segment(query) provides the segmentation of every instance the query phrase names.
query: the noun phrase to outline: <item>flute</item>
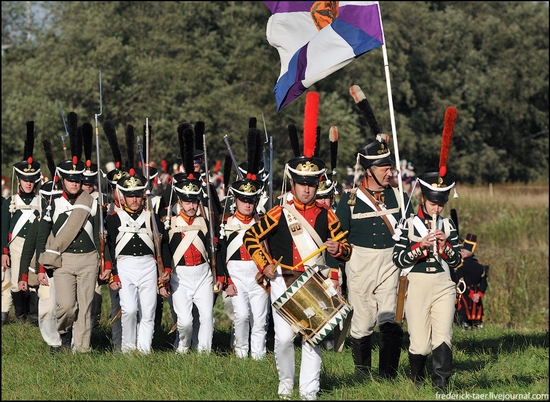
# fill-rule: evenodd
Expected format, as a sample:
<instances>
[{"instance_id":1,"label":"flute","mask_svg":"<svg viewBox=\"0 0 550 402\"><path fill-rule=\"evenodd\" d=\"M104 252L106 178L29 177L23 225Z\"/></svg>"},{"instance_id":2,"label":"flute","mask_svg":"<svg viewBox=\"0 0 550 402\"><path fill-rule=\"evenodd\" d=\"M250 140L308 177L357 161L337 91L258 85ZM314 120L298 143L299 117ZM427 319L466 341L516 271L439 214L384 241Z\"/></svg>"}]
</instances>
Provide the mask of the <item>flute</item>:
<instances>
[{"instance_id":1,"label":"flute","mask_svg":"<svg viewBox=\"0 0 550 402\"><path fill-rule=\"evenodd\" d=\"M437 214L432 214L432 225L431 225L433 233L435 234L436 227L437 223ZM433 247L433 251L434 255L437 255L437 238L435 238Z\"/></svg>"}]
</instances>

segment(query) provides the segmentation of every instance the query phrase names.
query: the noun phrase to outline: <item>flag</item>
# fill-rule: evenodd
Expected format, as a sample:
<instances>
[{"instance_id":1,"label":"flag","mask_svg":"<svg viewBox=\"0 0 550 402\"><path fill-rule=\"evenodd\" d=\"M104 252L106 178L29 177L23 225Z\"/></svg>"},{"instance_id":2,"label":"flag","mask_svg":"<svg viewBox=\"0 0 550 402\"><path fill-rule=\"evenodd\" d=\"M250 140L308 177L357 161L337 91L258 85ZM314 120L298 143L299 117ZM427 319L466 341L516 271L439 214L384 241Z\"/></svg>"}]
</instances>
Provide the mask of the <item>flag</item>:
<instances>
[{"instance_id":1,"label":"flag","mask_svg":"<svg viewBox=\"0 0 550 402\"><path fill-rule=\"evenodd\" d=\"M353 61L357 57L384 44L383 29L378 1L263 1L272 13L267 23L266 36L269 44L278 50L281 62L281 71L274 90L278 111L302 94L310 86Z\"/></svg>"}]
</instances>

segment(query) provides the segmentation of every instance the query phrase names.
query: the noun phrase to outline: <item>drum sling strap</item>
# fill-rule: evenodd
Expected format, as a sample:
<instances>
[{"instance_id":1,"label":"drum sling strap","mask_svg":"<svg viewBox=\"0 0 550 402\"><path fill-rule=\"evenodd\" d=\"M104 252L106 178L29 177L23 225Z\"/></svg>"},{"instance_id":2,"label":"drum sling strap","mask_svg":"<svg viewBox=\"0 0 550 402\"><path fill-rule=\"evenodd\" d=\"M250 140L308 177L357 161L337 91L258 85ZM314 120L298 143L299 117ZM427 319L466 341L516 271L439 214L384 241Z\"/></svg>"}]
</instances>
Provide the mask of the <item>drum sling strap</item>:
<instances>
[{"instance_id":1,"label":"drum sling strap","mask_svg":"<svg viewBox=\"0 0 550 402\"><path fill-rule=\"evenodd\" d=\"M324 243L318 234L305 218L298 212L293 204L284 204L284 213L292 238L301 257L309 255L314 247L321 248ZM324 251L311 261L310 264L325 264ZM307 235L302 229L306 229ZM286 269L293 269L291 267Z\"/></svg>"},{"instance_id":2,"label":"drum sling strap","mask_svg":"<svg viewBox=\"0 0 550 402\"><path fill-rule=\"evenodd\" d=\"M39 257L39 262L45 269L56 269L62 266L61 254L65 251L76 237L88 218L92 212L91 208L94 203L94 198L86 192L82 192L78 197L71 212L62 228L56 234L50 233L46 243L45 250Z\"/></svg>"}]
</instances>

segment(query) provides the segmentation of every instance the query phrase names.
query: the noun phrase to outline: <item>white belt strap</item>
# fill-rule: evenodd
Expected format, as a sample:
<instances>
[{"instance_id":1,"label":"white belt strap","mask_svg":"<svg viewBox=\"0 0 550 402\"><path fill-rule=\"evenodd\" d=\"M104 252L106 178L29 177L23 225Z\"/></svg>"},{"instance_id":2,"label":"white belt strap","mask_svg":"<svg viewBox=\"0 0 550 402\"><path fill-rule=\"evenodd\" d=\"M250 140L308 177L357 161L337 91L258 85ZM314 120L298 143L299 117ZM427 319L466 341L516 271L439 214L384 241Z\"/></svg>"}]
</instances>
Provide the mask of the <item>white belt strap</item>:
<instances>
[{"instance_id":1,"label":"white belt strap","mask_svg":"<svg viewBox=\"0 0 550 402\"><path fill-rule=\"evenodd\" d=\"M253 218L249 224L244 224L234 217L229 218L227 223L224 227L225 233L226 238L229 238L230 235L235 232L239 232L237 234L227 246L226 257L226 262L228 262L230 257L238 250L243 243L243 239L245 231L249 228L256 222Z\"/></svg>"},{"instance_id":2,"label":"white belt strap","mask_svg":"<svg viewBox=\"0 0 550 402\"><path fill-rule=\"evenodd\" d=\"M185 235L178 245L172 256L172 265L174 268L192 243L202 255L206 262L208 260L207 253L204 244L198 235L199 230L206 234L206 223L202 217L196 217L195 222L199 221L200 224L191 225L187 225L185 221L180 216L172 217L172 228L169 232L169 239L171 244L173 236L177 233L185 232ZM189 227L194 226L195 228L191 230L183 230L185 226Z\"/></svg>"},{"instance_id":3,"label":"white belt strap","mask_svg":"<svg viewBox=\"0 0 550 402\"><path fill-rule=\"evenodd\" d=\"M121 222L121 227L119 227L119 232L116 240L115 257L118 257L124 248L132 238L134 234L137 234L148 247L152 251L154 251L154 244L151 235L152 233L150 223L150 218L151 216L149 211L143 210L139 217L134 221L126 211L122 210L118 212Z\"/></svg>"},{"instance_id":4,"label":"white belt strap","mask_svg":"<svg viewBox=\"0 0 550 402\"><path fill-rule=\"evenodd\" d=\"M357 197L369 206L374 212L370 212L361 214L352 214L352 219L359 219L371 217L376 216L386 215L387 219L389 220L391 224L393 229L397 227L397 221L393 215L393 213L399 212L400 208L387 209L382 205L379 206L381 210L380 212L371 201L361 190L356 192Z\"/></svg>"}]
</instances>

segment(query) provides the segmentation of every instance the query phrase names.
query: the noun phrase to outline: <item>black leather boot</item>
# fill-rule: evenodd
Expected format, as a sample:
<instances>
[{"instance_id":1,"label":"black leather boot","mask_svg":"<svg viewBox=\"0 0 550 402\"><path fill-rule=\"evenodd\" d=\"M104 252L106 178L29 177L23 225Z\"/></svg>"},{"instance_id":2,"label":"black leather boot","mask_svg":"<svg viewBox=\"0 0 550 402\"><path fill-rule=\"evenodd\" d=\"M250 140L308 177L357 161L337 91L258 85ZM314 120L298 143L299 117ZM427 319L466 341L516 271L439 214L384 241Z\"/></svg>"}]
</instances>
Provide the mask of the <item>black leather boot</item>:
<instances>
[{"instance_id":1,"label":"black leather boot","mask_svg":"<svg viewBox=\"0 0 550 402\"><path fill-rule=\"evenodd\" d=\"M2 325L4 325L8 323L9 321L9 313L7 312L2 312L1 315Z\"/></svg>"},{"instance_id":2,"label":"black leather boot","mask_svg":"<svg viewBox=\"0 0 550 402\"><path fill-rule=\"evenodd\" d=\"M447 392L449 379L451 377L452 367L452 349L445 343L443 343L432 351L432 363L433 369L432 380L433 386L445 393Z\"/></svg>"},{"instance_id":3,"label":"black leather boot","mask_svg":"<svg viewBox=\"0 0 550 402\"><path fill-rule=\"evenodd\" d=\"M23 323L26 321L28 311L27 310L27 304L26 300L27 296L26 293L29 291L20 291L16 292L11 292L15 313L16 321Z\"/></svg>"},{"instance_id":4,"label":"black leather boot","mask_svg":"<svg viewBox=\"0 0 550 402\"><path fill-rule=\"evenodd\" d=\"M33 325L38 327L39 324L38 319L38 304L39 300L38 296L37 291L33 290L30 290L28 294L27 303L28 301L28 317L29 323Z\"/></svg>"},{"instance_id":5,"label":"black leather boot","mask_svg":"<svg viewBox=\"0 0 550 402\"><path fill-rule=\"evenodd\" d=\"M380 326L379 355L379 375L382 377L391 379L396 378L399 364L401 348L402 345L403 331L400 325L395 323L386 323Z\"/></svg>"},{"instance_id":6,"label":"black leather boot","mask_svg":"<svg viewBox=\"0 0 550 402\"><path fill-rule=\"evenodd\" d=\"M69 330L69 331L60 335L61 337L61 343L62 341L61 348L63 350L71 350L72 348L71 344L72 342L72 330Z\"/></svg>"},{"instance_id":7,"label":"black leather boot","mask_svg":"<svg viewBox=\"0 0 550 402\"><path fill-rule=\"evenodd\" d=\"M409 377L418 389L421 387L424 381L425 377L425 367L427 356L422 355L418 354L413 354L409 352L408 355L410 368L410 372Z\"/></svg>"},{"instance_id":8,"label":"black leather boot","mask_svg":"<svg viewBox=\"0 0 550 402\"><path fill-rule=\"evenodd\" d=\"M371 336L367 336L358 339L351 337L352 356L353 356L355 367L355 374L370 374L371 370L371 355L372 353Z\"/></svg>"}]
</instances>

